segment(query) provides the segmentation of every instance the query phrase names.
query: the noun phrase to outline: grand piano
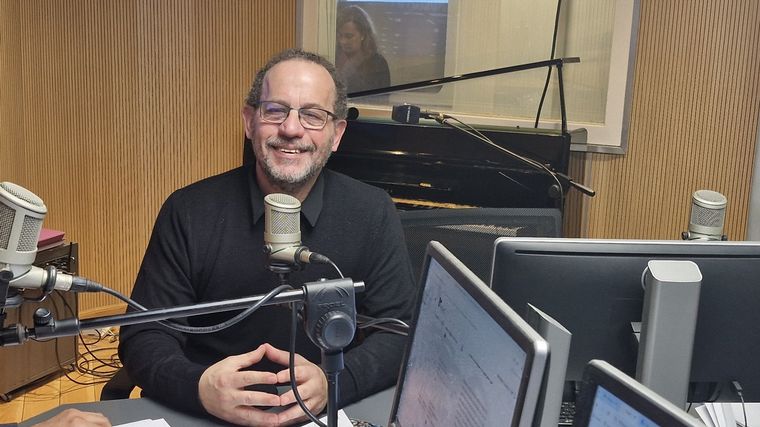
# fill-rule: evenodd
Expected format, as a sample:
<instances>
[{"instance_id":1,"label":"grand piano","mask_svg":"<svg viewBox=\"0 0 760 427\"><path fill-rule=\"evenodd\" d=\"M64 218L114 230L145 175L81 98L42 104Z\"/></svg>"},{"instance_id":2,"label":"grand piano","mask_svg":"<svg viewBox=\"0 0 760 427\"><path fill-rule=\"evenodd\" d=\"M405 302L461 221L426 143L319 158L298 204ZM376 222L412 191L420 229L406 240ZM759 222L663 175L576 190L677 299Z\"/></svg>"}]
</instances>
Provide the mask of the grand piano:
<instances>
[{"instance_id":1,"label":"grand piano","mask_svg":"<svg viewBox=\"0 0 760 427\"><path fill-rule=\"evenodd\" d=\"M349 94L350 99L446 84L471 79L547 67L556 67L558 77L561 123L560 130L535 128L482 128L478 129L495 147L468 133L452 121L446 121L440 112L437 121L430 124L406 124L390 122L390 115L387 120L365 119L350 121L338 151L331 158L327 167L386 190L394 199L400 209L437 207L552 208L563 210L567 192L572 186L593 197L593 191L569 179L570 147L572 139L585 140L585 130L568 132L562 78L562 64L579 62L579 58L559 58L549 60L370 90Z\"/></svg>"},{"instance_id":2,"label":"grand piano","mask_svg":"<svg viewBox=\"0 0 760 427\"><path fill-rule=\"evenodd\" d=\"M458 130L436 124L403 124L380 120L356 120L349 122L339 149L328 162L329 168L384 189L393 197L400 209L439 207L451 208L464 207L558 208L559 200L550 196L551 187L557 183L550 175L530 167ZM568 173L572 133L551 130L514 128L504 129L489 129L479 128L481 132L496 144L523 156L533 159L562 174Z\"/></svg>"}]
</instances>

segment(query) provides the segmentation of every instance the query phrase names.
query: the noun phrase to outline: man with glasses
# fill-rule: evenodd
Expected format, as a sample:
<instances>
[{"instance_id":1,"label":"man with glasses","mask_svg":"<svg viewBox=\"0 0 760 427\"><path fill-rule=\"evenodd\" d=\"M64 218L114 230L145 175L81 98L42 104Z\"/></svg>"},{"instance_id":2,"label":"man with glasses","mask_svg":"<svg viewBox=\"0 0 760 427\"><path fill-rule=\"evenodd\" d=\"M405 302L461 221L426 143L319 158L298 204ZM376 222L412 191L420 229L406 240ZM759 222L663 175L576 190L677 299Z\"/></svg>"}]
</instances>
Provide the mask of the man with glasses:
<instances>
[{"instance_id":1,"label":"man with glasses","mask_svg":"<svg viewBox=\"0 0 760 427\"><path fill-rule=\"evenodd\" d=\"M246 135L251 140L256 162L198 182L172 193L160 211L135 284L132 298L148 307L167 307L264 294L279 285L276 275L267 268L268 258L263 251L264 195L285 192L302 202L301 228L303 245L332 259L347 277L365 282L366 290L356 295L358 312L370 316L410 321L415 295L413 278L400 222L390 197L383 191L324 168L331 153L337 150L346 126L346 90L332 65L322 57L298 50L288 50L271 59L257 74L242 113ZM278 397L273 386L288 383L290 312L287 307L263 307L234 326L208 335L178 333L159 324L132 325L121 329L120 356L130 376L143 390L143 394L181 409L209 414L239 425L282 425L304 419L291 390ZM395 384L406 339L400 336L377 330L355 341L345 352L345 368L339 375L340 404L347 404ZM312 412L319 413L327 404L327 382L320 368L320 350L309 341L299 323L296 346L295 375L299 393ZM288 275L293 287L322 278L337 278L331 266L314 264ZM215 325L232 317L232 313L190 318L183 321L192 326ZM285 407L278 413L265 410L269 407Z\"/></svg>"}]
</instances>

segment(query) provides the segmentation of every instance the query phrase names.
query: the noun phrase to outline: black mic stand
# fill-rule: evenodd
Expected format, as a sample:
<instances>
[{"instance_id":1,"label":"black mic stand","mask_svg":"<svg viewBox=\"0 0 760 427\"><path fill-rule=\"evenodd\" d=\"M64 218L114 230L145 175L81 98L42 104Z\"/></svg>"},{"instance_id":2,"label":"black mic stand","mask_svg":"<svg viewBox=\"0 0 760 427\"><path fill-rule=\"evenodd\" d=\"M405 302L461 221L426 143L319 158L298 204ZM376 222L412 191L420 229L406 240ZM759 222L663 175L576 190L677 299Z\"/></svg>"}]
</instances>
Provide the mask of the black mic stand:
<instances>
[{"instance_id":1,"label":"black mic stand","mask_svg":"<svg viewBox=\"0 0 760 427\"><path fill-rule=\"evenodd\" d=\"M83 320L76 318L55 320L50 311L44 308L37 309L34 314L34 327L30 328L20 325L5 326L0 333L0 346L20 344L30 339L48 339L79 335L81 330L138 324L150 322L244 309L259 304L263 306L288 303L303 303L307 309L305 321L308 336L323 352L323 368L328 379L328 427L337 427L337 374L343 367L343 348L351 342L356 325L355 304L355 292L362 292L365 286L363 282L354 282L349 278L304 283L303 288L281 292L267 300L261 295L214 302L201 303L185 306L131 312L119 315L104 316ZM7 271L0 271L0 291L13 275ZM283 272L282 280L286 280L287 272Z\"/></svg>"},{"instance_id":2,"label":"black mic stand","mask_svg":"<svg viewBox=\"0 0 760 427\"><path fill-rule=\"evenodd\" d=\"M350 344L353 339L356 327L356 314L353 282L349 279L329 281L314 282L308 287L304 286L304 301L305 309L304 322L307 335L321 350L321 366L328 382L328 407L327 411L328 427L337 427L339 394L338 375L344 368L343 349ZM292 271L302 269L305 265L298 262L291 264L286 262L270 261L268 268L273 272L277 274L281 285L290 286L289 275ZM297 311L296 302L291 306L292 310ZM308 415L307 408L302 406L303 411ZM298 395L297 388L294 387L294 395ZM316 424L321 424L318 420L312 419Z\"/></svg>"}]
</instances>

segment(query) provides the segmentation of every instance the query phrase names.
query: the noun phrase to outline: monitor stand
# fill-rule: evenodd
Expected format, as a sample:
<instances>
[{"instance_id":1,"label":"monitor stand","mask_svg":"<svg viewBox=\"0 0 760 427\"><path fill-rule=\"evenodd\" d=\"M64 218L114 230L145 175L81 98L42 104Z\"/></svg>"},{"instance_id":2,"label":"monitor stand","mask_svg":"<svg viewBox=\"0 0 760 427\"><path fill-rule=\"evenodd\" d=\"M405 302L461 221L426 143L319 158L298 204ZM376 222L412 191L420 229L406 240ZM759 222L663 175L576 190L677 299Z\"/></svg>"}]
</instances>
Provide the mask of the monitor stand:
<instances>
[{"instance_id":1,"label":"monitor stand","mask_svg":"<svg viewBox=\"0 0 760 427\"><path fill-rule=\"evenodd\" d=\"M542 388L536 411L536 420L539 420L534 425L542 427L557 427L562 401L571 340L571 333L554 319L531 304L527 304L527 309L525 319L529 325L535 329L549 344L549 363L542 384Z\"/></svg>"}]
</instances>

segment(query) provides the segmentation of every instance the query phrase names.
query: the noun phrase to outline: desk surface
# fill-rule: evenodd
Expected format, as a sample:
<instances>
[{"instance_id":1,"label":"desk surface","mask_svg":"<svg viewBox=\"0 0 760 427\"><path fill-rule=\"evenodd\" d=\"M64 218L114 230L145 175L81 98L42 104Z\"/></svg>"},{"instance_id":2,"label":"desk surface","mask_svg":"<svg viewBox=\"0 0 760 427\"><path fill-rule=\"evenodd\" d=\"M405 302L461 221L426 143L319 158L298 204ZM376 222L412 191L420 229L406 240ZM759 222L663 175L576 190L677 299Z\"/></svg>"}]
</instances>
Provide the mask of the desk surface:
<instances>
[{"instance_id":1,"label":"desk surface","mask_svg":"<svg viewBox=\"0 0 760 427\"><path fill-rule=\"evenodd\" d=\"M28 427L48 419L68 408L75 408L83 411L98 412L103 413L113 425L117 425L147 419L156 419L163 418L173 427L192 427L225 426L229 425L212 418L201 418L178 411L155 401L145 398L139 399L127 399L75 404L66 404L32 418L18 425L21 427ZM350 405L344 409L347 415L353 419L364 420L377 425L383 425L387 423L395 390L391 388Z\"/></svg>"}]
</instances>

